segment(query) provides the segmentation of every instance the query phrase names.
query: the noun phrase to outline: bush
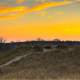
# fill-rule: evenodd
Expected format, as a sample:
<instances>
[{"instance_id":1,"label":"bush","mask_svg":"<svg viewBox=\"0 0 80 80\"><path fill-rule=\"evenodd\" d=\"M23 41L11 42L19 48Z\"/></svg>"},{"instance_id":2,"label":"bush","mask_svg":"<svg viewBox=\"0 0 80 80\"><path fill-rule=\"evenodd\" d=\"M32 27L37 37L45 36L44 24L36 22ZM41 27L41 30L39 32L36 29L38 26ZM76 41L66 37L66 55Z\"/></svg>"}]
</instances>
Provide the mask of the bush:
<instances>
[{"instance_id":1,"label":"bush","mask_svg":"<svg viewBox=\"0 0 80 80\"><path fill-rule=\"evenodd\" d=\"M41 46L37 46L37 45L33 47L33 50L39 52L37 51L42 52L43 52L43 47Z\"/></svg>"},{"instance_id":2,"label":"bush","mask_svg":"<svg viewBox=\"0 0 80 80\"><path fill-rule=\"evenodd\" d=\"M52 49L52 46L48 46L50 45L43 47L46 49Z\"/></svg>"},{"instance_id":3,"label":"bush","mask_svg":"<svg viewBox=\"0 0 80 80\"><path fill-rule=\"evenodd\" d=\"M55 47L59 49L65 49L69 47L64 44L59 44Z\"/></svg>"}]
</instances>

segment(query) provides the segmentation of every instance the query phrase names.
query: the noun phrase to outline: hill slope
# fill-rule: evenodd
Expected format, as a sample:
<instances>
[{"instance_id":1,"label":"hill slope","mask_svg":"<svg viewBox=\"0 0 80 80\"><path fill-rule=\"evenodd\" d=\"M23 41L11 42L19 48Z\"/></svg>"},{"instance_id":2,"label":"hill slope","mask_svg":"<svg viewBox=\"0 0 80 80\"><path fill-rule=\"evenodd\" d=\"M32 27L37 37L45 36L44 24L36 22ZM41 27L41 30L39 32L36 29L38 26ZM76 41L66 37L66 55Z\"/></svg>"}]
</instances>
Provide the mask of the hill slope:
<instances>
[{"instance_id":1,"label":"hill slope","mask_svg":"<svg viewBox=\"0 0 80 80\"><path fill-rule=\"evenodd\" d=\"M32 54L28 56L27 56L19 61L13 63L5 67L1 68L1 72L0 77L1 80L61 80L59 79L67 80L69 78L71 80L80 80L80 76L79 78L80 74L80 47L69 47L67 48L60 48L62 49L57 48L44 52L40 52L32 51ZM30 52L31 54L31 51ZM27 55L27 52L26 53ZM29 55L29 52L28 53Z\"/></svg>"}]
</instances>

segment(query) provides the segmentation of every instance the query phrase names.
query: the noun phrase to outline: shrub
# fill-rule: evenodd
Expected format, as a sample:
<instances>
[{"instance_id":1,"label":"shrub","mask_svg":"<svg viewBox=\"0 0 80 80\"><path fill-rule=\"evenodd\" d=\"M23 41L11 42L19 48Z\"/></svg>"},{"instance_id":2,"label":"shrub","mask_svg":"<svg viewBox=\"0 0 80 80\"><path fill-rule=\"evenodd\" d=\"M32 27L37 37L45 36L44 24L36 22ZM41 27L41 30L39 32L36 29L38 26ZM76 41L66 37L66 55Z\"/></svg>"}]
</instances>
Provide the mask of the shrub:
<instances>
[{"instance_id":1,"label":"shrub","mask_svg":"<svg viewBox=\"0 0 80 80\"><path fill-rule=\"evenodd\" d=\"M44 47L40 46L37 45L33 47L33 50L39 52L37 51L42 52L43 52L43 48Z\"/></svg>"},{"instance_id":2,"label":"shrub","mask_svg":"<svg viewBox=\"0 0 80 80\"><path fill-rule=\"evenodd\" d=\"M48 46L50 45L43 47L46 49L52 49L52 46Z\"/></svg>"}]
</instances>

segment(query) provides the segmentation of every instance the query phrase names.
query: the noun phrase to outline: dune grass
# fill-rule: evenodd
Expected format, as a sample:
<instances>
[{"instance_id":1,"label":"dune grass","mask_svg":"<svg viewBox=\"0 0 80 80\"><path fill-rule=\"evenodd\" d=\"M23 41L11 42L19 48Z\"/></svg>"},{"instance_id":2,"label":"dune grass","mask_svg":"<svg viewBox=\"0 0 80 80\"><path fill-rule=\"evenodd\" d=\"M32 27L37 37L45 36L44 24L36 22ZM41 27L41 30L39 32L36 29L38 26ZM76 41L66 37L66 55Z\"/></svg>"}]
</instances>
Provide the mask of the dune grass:
<instances>
[{"instance_id":1,"label":"dune grass","mask_svg":"<svg viewBox=\"0 0 80 80\"><path fill-rule=\"evenodd\" d=\"M34 53L25 58L19 61L7 66L3 68L2 67L3 72L0 77L1 80L80 80L80 47L68 47L70 48L62 49L57 49L57 48L47 52L31 52ZM16 51L15 54L17 53L18 56L19 53L17 52ZM12 56L9 56L11 59L13 55L10 55ZM21 50L22 54L24 53L23 49L22 52Z\"/></svg>"}]
</instances>

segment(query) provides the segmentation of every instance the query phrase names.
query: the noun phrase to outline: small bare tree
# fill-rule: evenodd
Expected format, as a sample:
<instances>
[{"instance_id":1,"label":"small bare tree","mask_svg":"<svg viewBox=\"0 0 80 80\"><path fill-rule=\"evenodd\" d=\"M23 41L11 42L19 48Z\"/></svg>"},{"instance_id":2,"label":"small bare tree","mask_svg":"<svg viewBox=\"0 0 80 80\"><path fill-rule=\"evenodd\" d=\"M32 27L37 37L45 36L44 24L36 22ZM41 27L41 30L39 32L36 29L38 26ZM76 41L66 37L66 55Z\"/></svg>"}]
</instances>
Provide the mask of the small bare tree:
<instances>
[{"instance_id":1,"label":"small bare tree","mask_svg":"<svg viewBox=\"0 0 80 80\"><path fill-rule=\"evenodd\" d=\"M1 37L0 38L0 43L5 43L6 40Z\"/></svg>"},{"instance_id":2,"label":"small bare tree","mask_svg":"<svg viewBox=\"0 0 80 80\"><path fill-rule=\"evenodd\" d=\"M57 39L52 40L54 41L59 42L62 40L56 38Z\"/></svg>"}]
</instances>

